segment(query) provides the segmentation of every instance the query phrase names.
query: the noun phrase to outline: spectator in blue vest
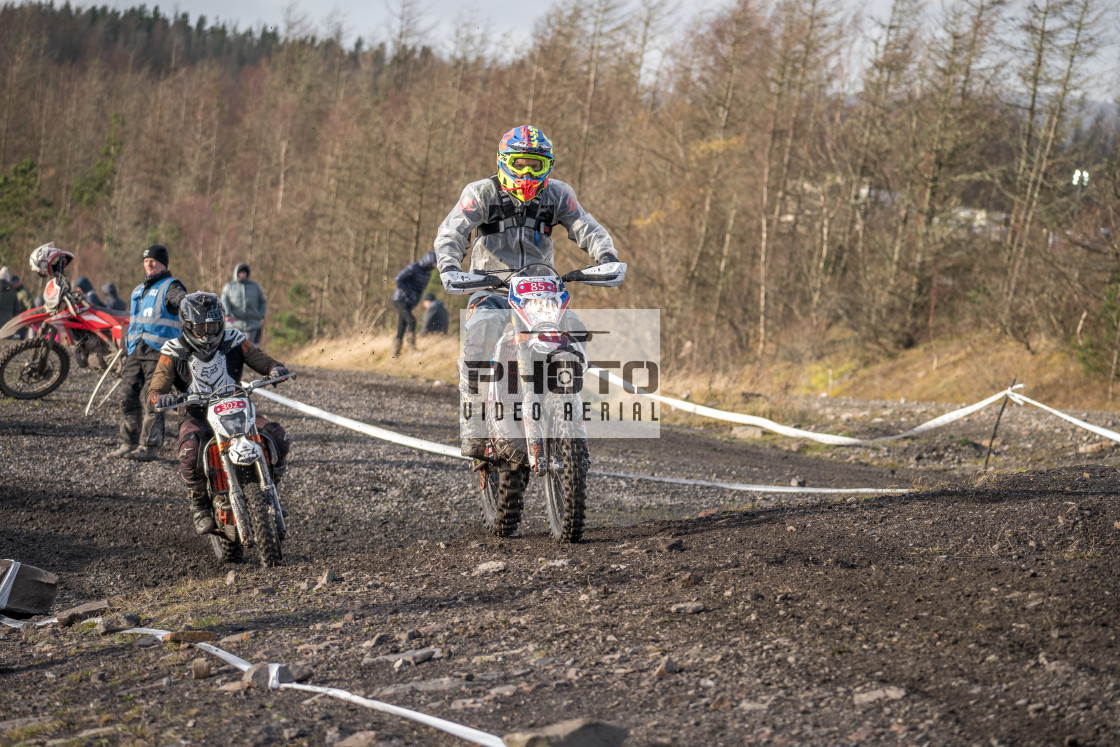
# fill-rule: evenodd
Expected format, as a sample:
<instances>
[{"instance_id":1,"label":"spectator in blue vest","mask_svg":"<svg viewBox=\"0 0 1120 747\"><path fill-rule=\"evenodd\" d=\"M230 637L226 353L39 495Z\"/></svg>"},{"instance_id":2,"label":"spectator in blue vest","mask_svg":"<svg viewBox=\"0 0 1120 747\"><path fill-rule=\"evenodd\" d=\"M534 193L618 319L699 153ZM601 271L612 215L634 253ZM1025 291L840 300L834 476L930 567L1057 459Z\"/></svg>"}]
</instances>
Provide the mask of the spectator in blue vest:
<instances>
[{"instance_id":1,"label":"spectator in blue vest","mask_svg":"<svg viewBox=\"0 0 1120 747\"><path fill-rule=\"evenodd\" d=\"M436 253L428 252L418 261L408 265L395 276L395 291L392 299L398 312L398 327L392 350L392 357L397 357L400 353L405 334L408 333L410 347L416 347L416 320L412 312L419 302L433 270L436 266Z\"/></svg>"},{"instance_id":2,"label":"spectator in blue vest","mask_svg":"<svg viewBox=\"0 0 1120 747\"><path fill-rule=\"evenodd\" d=\"M160 355L160 349L165 342L179 337L179 304L187 294L185 286L172 276L168 268L169 257L167 248L153 244L142 253L145 279L131 294L129 327L126 344L127 355L122 372L124 395L119 445L109 456L148 461L156 459L163 435L163 413L151 413L141 405Z\"/></svg>"}]
</instances>

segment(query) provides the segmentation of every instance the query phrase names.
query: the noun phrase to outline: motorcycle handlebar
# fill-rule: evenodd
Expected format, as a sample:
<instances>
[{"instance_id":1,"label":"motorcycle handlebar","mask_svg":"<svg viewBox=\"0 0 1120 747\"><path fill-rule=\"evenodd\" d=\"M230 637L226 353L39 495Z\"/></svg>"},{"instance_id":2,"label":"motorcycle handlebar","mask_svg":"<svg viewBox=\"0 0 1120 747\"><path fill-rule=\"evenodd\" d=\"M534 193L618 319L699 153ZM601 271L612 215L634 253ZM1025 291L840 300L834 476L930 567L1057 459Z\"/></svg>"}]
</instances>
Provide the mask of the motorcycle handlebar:
<instances>
[{"instance_id":1,"label":"motorcycle handlebar","mask_svg":"<svg viewBox=\"0 0 1120 747\"><path fill-rule=\"evenodd\" d=\"M296 375L293 371L282 376L254 381L242 386L233 385L208 394L190 394L180 398L175 404L168 406L152 406L152 412L162 412L177 409L187 405L208 403L213 398L231 396L239 390L247 395L256 389L271 384L276 384L289 379L295 379Z\"/></svg>"}]
</instances>

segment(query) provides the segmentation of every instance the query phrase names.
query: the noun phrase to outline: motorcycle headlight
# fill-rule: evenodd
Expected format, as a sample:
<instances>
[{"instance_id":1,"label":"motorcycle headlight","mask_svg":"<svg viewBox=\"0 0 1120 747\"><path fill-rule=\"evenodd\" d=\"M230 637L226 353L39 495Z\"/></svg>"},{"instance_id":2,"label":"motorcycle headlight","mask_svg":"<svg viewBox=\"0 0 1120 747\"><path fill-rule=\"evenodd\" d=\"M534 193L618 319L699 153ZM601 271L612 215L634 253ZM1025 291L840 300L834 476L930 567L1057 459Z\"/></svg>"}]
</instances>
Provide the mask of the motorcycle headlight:
<instances>
[{"instance_id":1,"label":"motorcycle headlight","mask_svg":"<svg viewBox=\"0 0 1120 747\"><path fill-rule=\"evenodd\" d=\"M237 435L243 435L246 431L246 417L244 412L237 412L219 416L222 426L231 437Z\"/></svg>"},{"instance_id":2,"label":"motorcycle headlight","mask_svg":"<svg viewBox=\"0 0 1120 747\"><path fill-rule=\"evenodd\" d=\"M523 299L522 308L532 327L536 329L542 326L558 326L562 309L560 299L555 297L535 298Z\"/></svg>"}]
</instances>

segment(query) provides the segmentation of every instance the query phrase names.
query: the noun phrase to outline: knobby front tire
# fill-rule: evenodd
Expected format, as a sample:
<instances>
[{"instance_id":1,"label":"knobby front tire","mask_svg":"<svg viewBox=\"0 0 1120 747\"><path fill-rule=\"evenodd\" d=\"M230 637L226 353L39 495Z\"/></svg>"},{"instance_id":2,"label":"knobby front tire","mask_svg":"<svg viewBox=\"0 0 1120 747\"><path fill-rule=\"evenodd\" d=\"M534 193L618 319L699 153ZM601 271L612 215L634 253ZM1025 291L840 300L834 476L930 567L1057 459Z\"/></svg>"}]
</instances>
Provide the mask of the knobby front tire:
<instances>
[{"instance_id":1,"label":"knobby front tire","mask_svg":"<svg viewBox=\"0 0 1120 747\"><path fill-rule=\"evenodd\" d=\"M249 514L254 544L262 567L275 567L282 561L275 505L268 495L262 491L258 483L246 480L242 485L247 509Z\"/></svg>"},{"instance_id":2,"label":"knobby front tire","mask_svg":"<svg viewBox=\"0 0 1120 747\"><path fill-rule=\"evenodd\" d=\"M585 519L587 462L586 457L586 443L583 439L566 438L549 440L549 450L560 464L560 470L550 470L545 478L546 507L552 537L560 542L577 543L581 540Z\"/></svg>"}]
</instances>

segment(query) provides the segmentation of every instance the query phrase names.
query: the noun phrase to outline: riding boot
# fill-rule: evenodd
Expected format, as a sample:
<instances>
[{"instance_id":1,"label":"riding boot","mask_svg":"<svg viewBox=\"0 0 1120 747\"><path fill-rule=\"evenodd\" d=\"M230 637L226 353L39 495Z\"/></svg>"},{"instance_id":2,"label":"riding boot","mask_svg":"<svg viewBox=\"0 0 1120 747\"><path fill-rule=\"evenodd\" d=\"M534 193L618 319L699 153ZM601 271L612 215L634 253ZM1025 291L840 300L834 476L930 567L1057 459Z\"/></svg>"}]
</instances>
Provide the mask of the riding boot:
<instances>
[{"instance_id":1,"label":"riding boot","mask_svg":"<svg viewBox=\"0 0 1120 747\"><path fill-rule=\"evenodd\" d=\"M479 459L485 458L489 439L488 429L485 419L485 410L486 398L482 396L460 393L460 418L461 452L463 456Z\"/></svg>"},{"instance_id":2,"label":"riding boot","mask_svg":"<svg viewBox=\"0 0 1120 747\"><path fill-rule=\"evenodd\" d=\"M391 358L395 358L399 357L401 351L403 340L400 338L395 338L392 344Z\"/></svg>"},{"instance_id":3,"label":"riding boot","mask_svg":"<svg viewBox=\"0 0 1120 747\"><path fill-rule=\"evenodd\" d=\"M205 535L216 531L217 527L213 517L213 510L209 494L205 486L194 488L188 488L188 499L193 510L193 524L197 535Z\"/></svg>"},{"instance_id":4,"label":"riding boot","mask_svg":"<svg viewBox=\"0 0 1120 747\"><path fill-rule=\"evenodd\" d=\"M417 339L416 328L411 328L408 333L408 345L411 350L417 350Z\"/></svg>"}]
</instances>

